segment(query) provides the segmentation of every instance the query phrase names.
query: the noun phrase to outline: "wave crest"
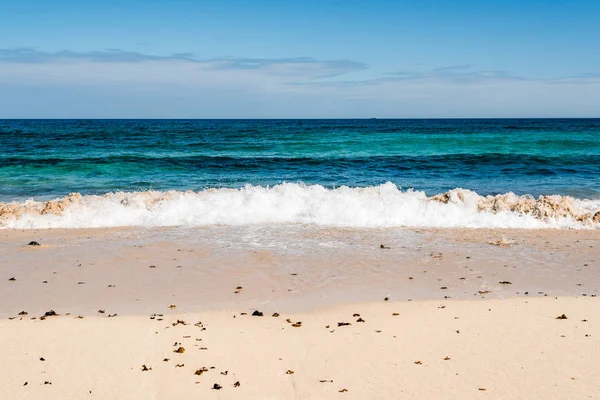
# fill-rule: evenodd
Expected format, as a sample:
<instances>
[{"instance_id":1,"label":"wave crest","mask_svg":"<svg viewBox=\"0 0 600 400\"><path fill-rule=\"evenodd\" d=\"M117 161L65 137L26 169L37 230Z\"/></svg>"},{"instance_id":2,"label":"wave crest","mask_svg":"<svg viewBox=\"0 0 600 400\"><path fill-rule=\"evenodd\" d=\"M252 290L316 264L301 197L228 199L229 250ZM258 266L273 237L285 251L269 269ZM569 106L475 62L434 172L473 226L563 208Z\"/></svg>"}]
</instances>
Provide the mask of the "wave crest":
<instances>
[{"instance_id":1,"label":"wave crest","mask_svg":"<svg viewBox=\"0 0 600 400\"><path fill-rule=\"evenodd\" d=\"M267 187L249 185L241 189L208 189L197 192L168 191L124 192L109 193L99 196L73 193L63 198L45 202L29 200L24 202L0 203L0 226L7 228L76 228L134 226L177 226L234 225L284 223L296 223L343 227L393 227L544 228L600 228L600 200L581 200L566 196L518 196L512 193L483 197L472 191L459 188L430 197L419 191L402 191L390 182L381 185L362 188L342 187L330 190L319 185L304 185L288 183Z\"/></svg>"}]
</instances>

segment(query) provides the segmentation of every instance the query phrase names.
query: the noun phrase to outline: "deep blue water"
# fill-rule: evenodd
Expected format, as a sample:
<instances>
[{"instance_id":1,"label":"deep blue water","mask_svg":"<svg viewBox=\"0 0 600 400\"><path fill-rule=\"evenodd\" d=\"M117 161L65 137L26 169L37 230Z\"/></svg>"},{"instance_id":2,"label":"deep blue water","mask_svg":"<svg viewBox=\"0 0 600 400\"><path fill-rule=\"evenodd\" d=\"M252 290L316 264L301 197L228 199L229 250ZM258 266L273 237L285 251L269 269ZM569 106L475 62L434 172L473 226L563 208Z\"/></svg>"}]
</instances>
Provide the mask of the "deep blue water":
<instances>
[{"instance_id":1,"label":"deep blue water","mask_svg":"<svg viewBox=\"0 0 600 400\"><path fill-rule=\"evenodd\" d=\"M510 192L521 194L561 194L584 198L600 199L600 119L488 119L454 120L0 120L0 201L53 198L73 192L96 194L117 191L168 190L198 190L215 187L240 187L246 184L273 185L283 182L298 182L335 187L343 185L365 187L391 181L403 189L412 188L434 194L458 187L470 189L483 195Z\"/></svg>"}]
</instances>

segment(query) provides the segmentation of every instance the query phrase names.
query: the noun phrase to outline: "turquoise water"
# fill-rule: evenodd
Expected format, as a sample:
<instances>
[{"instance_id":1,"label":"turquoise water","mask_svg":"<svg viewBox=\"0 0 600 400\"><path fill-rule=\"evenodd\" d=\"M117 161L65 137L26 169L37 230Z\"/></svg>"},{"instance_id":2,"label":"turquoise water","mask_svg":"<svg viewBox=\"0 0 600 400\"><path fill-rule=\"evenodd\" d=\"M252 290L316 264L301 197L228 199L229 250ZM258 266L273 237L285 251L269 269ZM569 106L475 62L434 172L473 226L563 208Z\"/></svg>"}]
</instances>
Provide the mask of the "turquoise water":
<instances>
[{"instance_id":1,"label":"turquoise water","mask_svg":"<svg viewBox=\"0 0 600 400\"><path fill-rule=\"evenodd\" d=\"M365 187L391 182L403 190L413 188L431 195L459 187L473 190L482 195L512 192L519 194L558 194L591 199L600 199L600 119L527 119L505 120L478 119L474 120L0 120L0 201L55 198L73 192L96 194L119 191L170 190L195 190L253 185L270 186L285 182L317 184L330 188L342 186Z\"/></svg>"}]
</instances>

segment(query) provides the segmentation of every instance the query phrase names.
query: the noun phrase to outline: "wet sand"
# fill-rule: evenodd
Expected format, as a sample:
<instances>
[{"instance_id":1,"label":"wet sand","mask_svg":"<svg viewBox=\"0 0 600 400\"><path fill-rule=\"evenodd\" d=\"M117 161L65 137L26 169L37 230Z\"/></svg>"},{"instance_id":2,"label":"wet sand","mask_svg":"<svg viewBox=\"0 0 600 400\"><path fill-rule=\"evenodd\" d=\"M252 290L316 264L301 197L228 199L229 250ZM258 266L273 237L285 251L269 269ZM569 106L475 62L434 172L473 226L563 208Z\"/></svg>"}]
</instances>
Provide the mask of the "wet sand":
<instances>
[{"instance_id":1,"label":"wet sand","mask_svg":"<svg viewBox=\"0 0 600 400\"><path fill-rule=\"evenodd\" d=\"M302 226L244 227L0 231L0 343L0 391L10 398L119 398L160 399L200 397L231 398L516 398L579 399L598 398L600 369L595 361L600 357L600 305L597 296L600 285L600 231L546 230L420 230L408 229L344 230ZM40 319L49 310L60 314ZM251 316L258 309L264 316ZM36 240L41 246L26 245ZM173 353L182 346L185 353Z\"/></svg>"}]
</instances>

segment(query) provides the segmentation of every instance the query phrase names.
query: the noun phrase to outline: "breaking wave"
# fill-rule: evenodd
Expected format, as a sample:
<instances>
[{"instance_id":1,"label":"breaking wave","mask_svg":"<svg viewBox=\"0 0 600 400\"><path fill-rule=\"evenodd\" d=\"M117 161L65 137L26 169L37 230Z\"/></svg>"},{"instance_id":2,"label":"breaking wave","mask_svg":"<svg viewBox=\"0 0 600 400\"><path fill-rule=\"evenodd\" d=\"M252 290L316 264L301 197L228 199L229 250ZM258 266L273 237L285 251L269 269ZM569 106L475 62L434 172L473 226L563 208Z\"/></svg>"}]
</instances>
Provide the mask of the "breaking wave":
<instances>
[{"instance_id":1,"label":"breaking wave","mask_svg":"<svg viewBox=\"0 0 600 400\"><path fill-rule=\"evenodd\" d=\"M207 189L199 192L177 191L116 192L98 196L74 193L62 198L46 202L33 201L0 203L0 228L79 228L133 226L192 226L294 223L339 227L373 227L514 228L551 228L600 229L600 200L581 200L566 196L518 196L512 193L483 197L470 190L456 189L430 197L419 191L402 191L392 183L362 188L341 187L332 190L321 186L286 183L270 187L248 185L241 189Z\"/></svg>"}]
</instances>

